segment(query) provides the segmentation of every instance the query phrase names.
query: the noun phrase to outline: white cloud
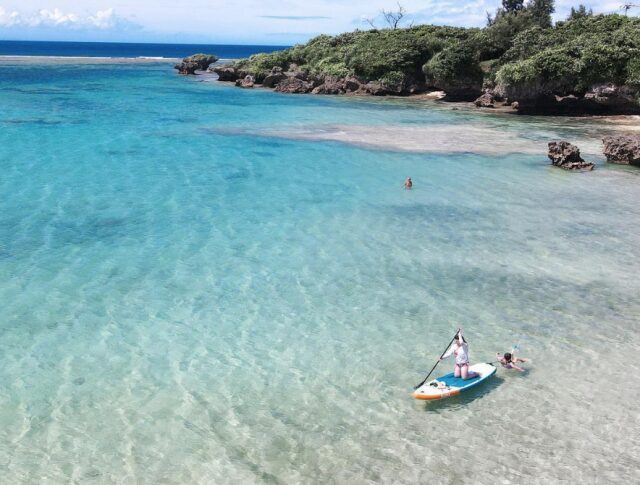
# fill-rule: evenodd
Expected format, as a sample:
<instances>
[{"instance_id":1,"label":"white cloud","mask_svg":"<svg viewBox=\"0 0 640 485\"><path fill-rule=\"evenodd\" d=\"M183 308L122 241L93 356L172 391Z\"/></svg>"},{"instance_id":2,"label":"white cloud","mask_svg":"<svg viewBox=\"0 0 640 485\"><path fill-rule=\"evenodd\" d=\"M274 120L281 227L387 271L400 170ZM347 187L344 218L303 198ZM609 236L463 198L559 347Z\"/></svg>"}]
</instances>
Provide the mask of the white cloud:
<instances>
[{"instance_id":1,"label":"white cloud","mask_svg":"<svg viewBox=\"0 0 640 485\"><path fill-rule=\"evenodd\" d=\"M9 11L0 6L0 28L29 28L33 29L44 28L57 28L75 30L125 30L136 26L137 25L124 18L117 15L113 8L97 11L95 14L83 16L72 12L65 12L58 8L52 10L42 9L34 13L27 14L15 10Z\"/></svg>"},{"instance_id":2,"label":"white cloud","mask_svg":"<svg viewBox=\"0 0 640 485\"><path fill-rule=\"evenodd\" d=\"M285 44L305 41L319 32L330 34L367 28L361 17L375 17L377 26L385 25L379 11L397 8L396 0L277 0L102 0L0 0L0 37L28 39L102 40L176 42L250 43ZM399 0L407 10L407 21L402 25L429 23L480 27L486 25L486 12L494 13L503 0ZM556 0L555 20L565 20L571 7L581 3L599 13L618 11L622 0ZM640 8L629 10L629 15L640 15Z\"/></svg>"},{"instance_id":3,"label":"white cloud","mask_svg":"<svg viewBox=\"0 0 640 485\"><path fill-rule=\"evenodd\" d=\"M21 24L21 19L20 14L16 11L8 11L4 9L4 8L0 6L0 27L11 27L16 26Z\"/></svg>"}]
</instances>

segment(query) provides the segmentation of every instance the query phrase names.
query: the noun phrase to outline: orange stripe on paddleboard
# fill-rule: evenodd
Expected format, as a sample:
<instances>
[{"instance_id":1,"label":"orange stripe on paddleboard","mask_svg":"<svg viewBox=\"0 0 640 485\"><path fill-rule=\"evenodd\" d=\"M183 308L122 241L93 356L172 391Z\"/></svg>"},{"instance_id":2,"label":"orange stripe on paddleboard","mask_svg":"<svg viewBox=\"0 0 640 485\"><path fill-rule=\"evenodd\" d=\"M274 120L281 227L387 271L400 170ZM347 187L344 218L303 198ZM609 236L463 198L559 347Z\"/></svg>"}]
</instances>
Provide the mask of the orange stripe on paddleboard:
<instances>
[{"instance_id":1,"label":"orange stripe on paddleboard","mask_svg":"<svg viewBox=\"0 0 640 485\"><path fill-rule=\"evenodd\" d=\"M447 392L444 392L438 395L429 394L413 393L413 398L420 400L436 400L457 395L461 392L458 388L455 390L451 390Z\"/></svg>"}]
</instances>

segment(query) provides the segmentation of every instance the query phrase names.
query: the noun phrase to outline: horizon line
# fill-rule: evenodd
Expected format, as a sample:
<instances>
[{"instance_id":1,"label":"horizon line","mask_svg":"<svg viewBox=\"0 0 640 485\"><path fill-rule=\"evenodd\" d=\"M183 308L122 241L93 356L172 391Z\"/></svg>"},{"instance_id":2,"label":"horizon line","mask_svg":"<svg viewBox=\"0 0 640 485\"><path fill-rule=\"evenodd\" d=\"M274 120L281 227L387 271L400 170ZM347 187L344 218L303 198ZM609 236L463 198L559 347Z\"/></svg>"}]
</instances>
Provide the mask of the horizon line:
<instances>
[{"instance_id":1,"label":"horizon line","mask_svg":"<svg viewBox=\"0 0 640 485\"><path fill-rule=\"evenodd\" d=\"M0 42L22 42L45 43L63 43L72 44L76 43L89 44L136 44L159 45L196 45L219 46L245 46L268 47L292 47L292 44L269 44L247 43L226 43L204 42L155 42L145 41L139 42L117 41L85 41L63 40L35 40L13 39L0 39Z\"/></svg>"}]
</instances>

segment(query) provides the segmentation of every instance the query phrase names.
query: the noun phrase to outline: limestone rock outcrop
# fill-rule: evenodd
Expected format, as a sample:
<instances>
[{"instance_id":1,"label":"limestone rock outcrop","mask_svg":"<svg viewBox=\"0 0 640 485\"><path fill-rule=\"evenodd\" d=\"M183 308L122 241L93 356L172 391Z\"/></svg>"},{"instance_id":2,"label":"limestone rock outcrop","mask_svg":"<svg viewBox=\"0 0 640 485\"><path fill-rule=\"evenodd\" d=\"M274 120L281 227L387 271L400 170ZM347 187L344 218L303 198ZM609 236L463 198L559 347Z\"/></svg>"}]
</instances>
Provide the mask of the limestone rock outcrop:
<instances>
[{"instance_id":1,"label":"limestone rock outcrop","mask_svg":"<svg viewBox=\"0 0 640 485\"><path fill-rule=\"evenodd\" d=\"M255 80L254 76L250 75L246 75L243 79L238 79L235 81L235 85L239 87L246 88L253 88L255 84Z\"/></svg>"},{"instance_id":2,"label":"limestone rock outcrop","mask_svg":"<svg viewBox=\"0 0 640 485\"><path fill-rule=\"evenodd\" d=\"M477 107L488 108L494 108L495 106L495 100L494 96L490 92L486 92L475 100L474 103Z\"/></svg>"},{"instance_id":3,"label":"limestone rock outcrop","mask_svg":"<svg viewBox=\"0 0 640 485\"><path fill-rule=\"evenodd\" d=\"M586 92L575 93L571 92L571 88L563 85L558 82L539 82L513 86L498 85L493 91L494 95L504 97L518 102L518 112L522 114L568 115L596 114L601 115L624 114L640 114L640 88L610 83L593 85Z\"/></svg>"},{"instance_id":4,"label":"limestone rock outcrop","mask_svg":"<svg viewBox=\"0 0 640 485\"><path fill-rule=\"evenodd\" d=\"M240 71L236 68L228 65L218 66L208 70L215 73L219 76L219 81L223 81L234 82L240 78L244 77Z\"/></svg>"},{"instance_id":5,"label":"limestone rock outcrop","mask_svg":"<svg viewBox=\"0 0 640 485\"><path fill-rule=\"evenodd\" d=\"M611 163L640 166L640 135L630 136L619 135L615 136L608 136L603 139L604 147L604 153L608 162Z\"/></svg>"},{"instance_id":6,"label":"limestone rock outcrop","mask_svg":"<svg viewBox=\"0 0 640 485\"><path fill-rule=\"evenodd\" d=\"M268 75L264 79L261 86L268 88L274 88L278 83L287 78L286 74L283 71L281 67L274 67Z\"/></svg>"},{"instance_id":7,"label":"limestone rock outcrop","mask_svg":"<svg viewBox=\"0 0 640 485\"><path fill-rule=\"evenodd\" d=\"M311 92L314 86L312 82L306 81L294 76L285 78L277 84L274 91L285 93L306 93Z\"/></svg>"},{"instance_id":8,"label":"limestone rock outcrop","mask_svg":"<svg viewBox=\"0 0 640 485\"><path fill-rule=\"evenodd\" d=\"M196 54L184 58L181 63L174 66L180 74L189 75L193 75L198 70L204 71L208 69L210 65L214 63L218 60L218 56L207 54Z\"/></svg>"},{"instance_id":9,"label":"limestone rock outcrop","mask_svg":"<svg viewBox=\"0 0 640 485\"><path fill-rule=\"evenodd\" d=\"M549 150L548 155L553 165L568 170L578 170L589 171L594 169L595 165L593 162L588 162L582 159L580 155L580 151L578 147L566 141L560 141L556 142L549 142L548 145Z\"/></svg>"}]
</instances>

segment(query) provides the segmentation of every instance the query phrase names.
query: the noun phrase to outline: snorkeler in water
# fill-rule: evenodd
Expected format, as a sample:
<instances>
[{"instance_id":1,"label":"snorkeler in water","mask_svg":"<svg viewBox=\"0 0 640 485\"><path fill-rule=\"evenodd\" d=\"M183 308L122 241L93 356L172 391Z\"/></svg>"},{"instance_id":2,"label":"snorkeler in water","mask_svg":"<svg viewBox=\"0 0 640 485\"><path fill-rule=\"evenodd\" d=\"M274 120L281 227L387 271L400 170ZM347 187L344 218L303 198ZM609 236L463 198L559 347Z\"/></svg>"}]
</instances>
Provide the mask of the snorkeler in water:
<instances>
[{"instance_id":1,"label":"snorkeler in water","mask_svg":"<svg viewBox=\"0 0 640 485\"><path fill-rule=\"evenodd\" d=\"M498 360L502 366L507 369L515 369L522 372L526 370L516 364L520 363L524 363L528 362L528 359L517 357L511 352L507 352L502 355L499 352L495 354L498 358Z\"/></svg>"}]
</instances>

